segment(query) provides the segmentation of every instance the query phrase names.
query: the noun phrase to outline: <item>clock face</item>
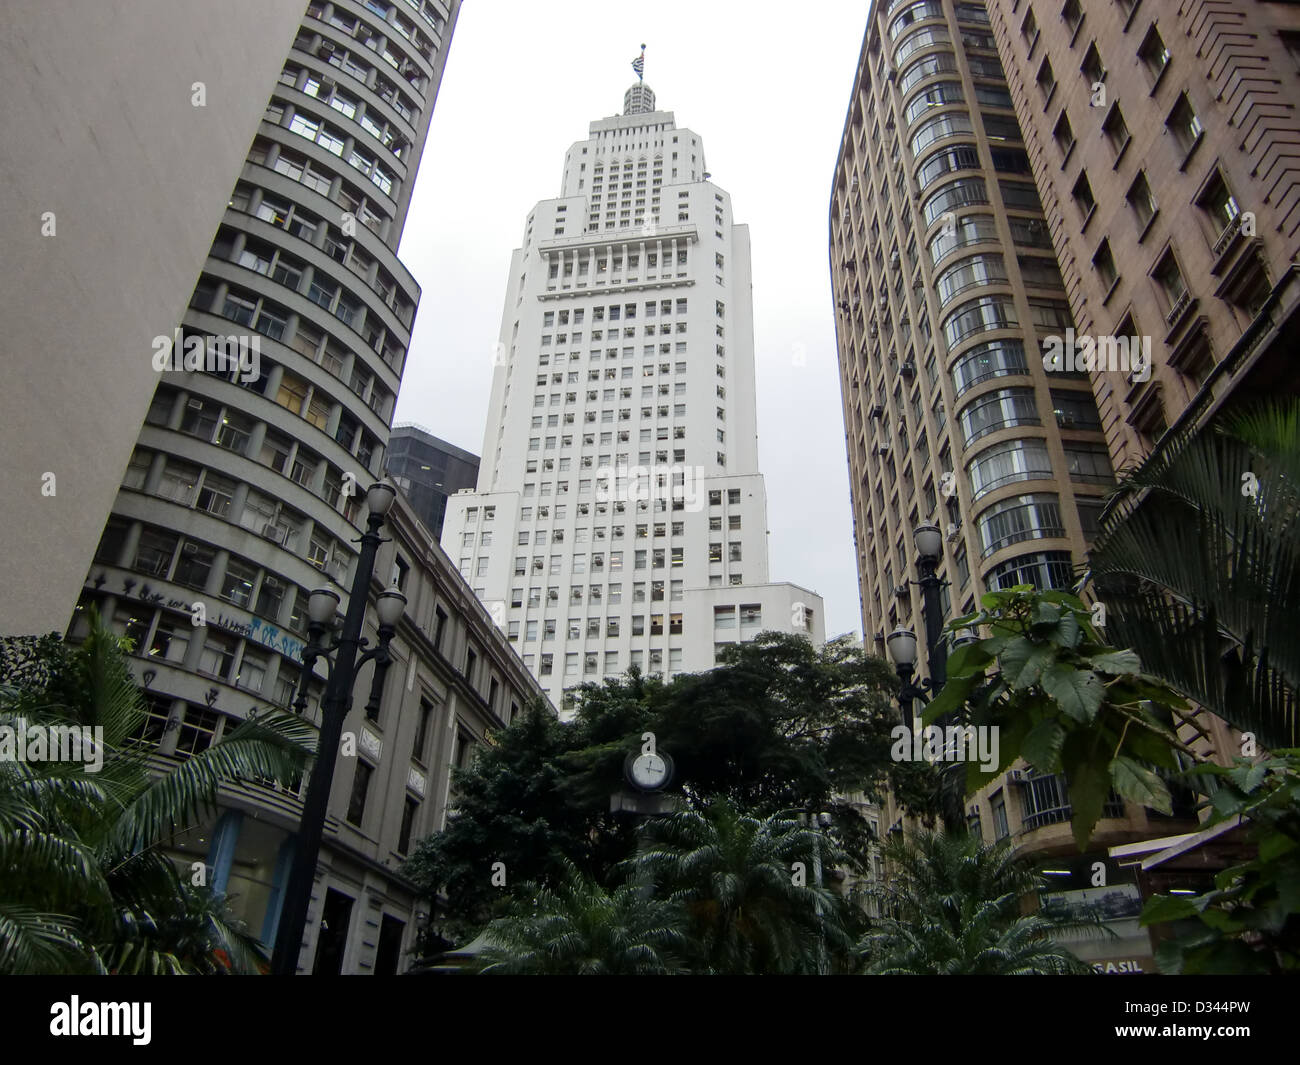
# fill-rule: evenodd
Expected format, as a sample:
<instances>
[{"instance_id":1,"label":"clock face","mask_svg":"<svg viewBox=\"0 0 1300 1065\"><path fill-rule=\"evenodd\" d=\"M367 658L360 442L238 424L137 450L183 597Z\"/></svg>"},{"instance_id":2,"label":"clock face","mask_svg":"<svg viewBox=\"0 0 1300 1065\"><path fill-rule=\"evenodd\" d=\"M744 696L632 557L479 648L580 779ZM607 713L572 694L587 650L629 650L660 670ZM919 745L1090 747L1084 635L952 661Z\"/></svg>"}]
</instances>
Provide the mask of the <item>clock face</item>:
<instances>
[{"instance_id":1,"label":"clock face","mask_svg":"<svg viewBox=\"0 0 1300 1065\"><path fill-rule=\"evenodd\" d=\"M630 773L633 781L638 787L649 789L661 786L668 777L668 767L664 758L656 754L643 754L634 759L630 768Z\"/></svg>"}]
</instances>

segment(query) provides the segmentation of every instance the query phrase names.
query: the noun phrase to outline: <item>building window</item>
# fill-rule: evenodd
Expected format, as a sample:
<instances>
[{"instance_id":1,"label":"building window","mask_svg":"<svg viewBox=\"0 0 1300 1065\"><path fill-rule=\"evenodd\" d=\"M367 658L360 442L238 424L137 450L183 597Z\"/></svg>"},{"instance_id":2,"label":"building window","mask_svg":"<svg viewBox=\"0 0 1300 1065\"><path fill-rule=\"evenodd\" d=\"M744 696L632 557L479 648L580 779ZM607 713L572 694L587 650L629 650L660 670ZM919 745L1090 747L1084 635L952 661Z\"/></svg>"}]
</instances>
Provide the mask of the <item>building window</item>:
<instances>
[{"instance_id":1,"label":"building window","mask_svg":"<svg viewBox=\"0 0 1300 1065\"><path fill-rule=\"evenodd\" d=\"M1144 231L1154 218L1158 209L1144 171L1139 171L1126 194L1126 199L1137 220L1140 231Z\"/></svg>"},{"instance_id":2,"label":"building window","mask_svg":"<svg viewBox=\"0 0 1300 1065\"><path fill-rule=\"evenodd\" d=\"M1080 69L1088 80L1094 87L1105 81L1107 71L1094 41L1089 46L1082 61Z\"/></svg>"},{"instance_id":3,"label":"building window","mask_svg":"<svg viewBox=\"0 0 1300 1065\"><path fill-rule=\"evenodd\" d=\"M1118 103L1112 107L1103 124L1103 132L1115 155L1117 162L1128 146L1131 136L1120 107Z\"/></svg>"},{"instance_id":4,"label":"building window","mask_svg":"<svg viewBox=\"0 0 1300 1065\"><path fill-rule=\"evenodd\" d=\"M1156 26L1152 24L1138 51L1138 56L1147 71L1153 86L1159 82L1170 62L1170 54Z\"/></svg>"},{"instance_id":5,"label":"building window","mask_svg":"<svg viewBox=\"0 0 1300 1065\"><path fill-rule=\"evenodd\" d=\"M1081 173L1071 190L1071 194L1086 224L1087 220L1097 205L1089 182L1086 173Z\"/></svg>"},{"instance_id":6,"label":"building window","mask_svg":"<svg viewBox=\"0 0 1300 1065\"><path fill-rule=\"evenodd\" d=\"M1004 792L1000 790L990 798L990 806L994 830L995 841L1005 839L1010 833L1006 811Z\"/></svg>"},{"instance_id":7,"label":"building window","mask_svg":"<svg viewBox=\"0 0 1300 1065\"><path fill-rule=\"evenodd\" d=\"M409 849L414 823L421 803L409 795L405 797L397 847L398 853L406 854Z\"/></svg>"},{"instance_id":8,"label":"building window","mask_svg":"<svg viewBox=\"0 0 1300 1065\"><path fill-rule=\"evenodd\" d=\"M1065 530L1062 522L1058 497L1054 494L1041 493L1011 497L1001 500L980 516L978 526L981 549L985 558L1012 544L1032 539L1064 537Z\"/></svg>"},{"instance_id":9,"label":"building window","mask_svg":"<svg viewBox=\"0 0 1300 1065\"><path fill-rule=\"evenodd\" d=\"M1220 251L1219 243L1235 225L1240 215L1239 205L1223 178L1222 172L1216 169L1205 188L1196 201L1197 206L1209 216L1216 253Z\"/></svg>"},{"instance_id":10,"label":"building window","mask_svg":"<svg viewBox=\"0 0 1300 1065\"><path fill-rule=\"evenodd\" d=\"M1161 258L1152 273L1152 277L1161 293L1167 314L1167 321L1171 324L1182 310L1188 294L1181 270L1172 249L1168 249Z\"/></svg>"},{"instance_id":11,"label":"building window","mask_svg":"<svg viewBox=\"0 0 1300 1065\"><path fill-rule=\"evenodd\" d=\"M1046 551L1016 557L1005 561L992 568L986 578L987 587L993 591L1007 589L1019 584L1033 585L1037 590L1068 589L1074 584L1072 558L1069 552L1059 551Z\"/></svg>"},{"instance_id":12,"label":"building window","mask_svg":"<svg viewBox=\"0 0 1300 1065\"><path fill-rule=\"evenodd\" d=\"M347 821L360 827L364 816L369 787L373 772L373 768L364 761L357 759L346 816Z\"/></svg>"},{"instance_id":13,"label":"building window","mask_svg":"<svg viewBox=\"0 0 1300 1065\"><path fill-rule=\"evenodd\" d=\"M1053 129L1053 137L1063 160L1069 156L1075 144L1075 138L1072 127L1067 115L1063 110Z\"/></svg>"},{"instance_id":14,"label":"building window","mask_svg":"<svg viewBox=\"0 0 1300 1065\"><path fill-rule=\"evenodd\" d=\"M1092 260L1095 269L1102 283L1102 291L1108 294L1118 280L1119 276L1108 240L1103 240Z\"/></svg>"},{"instance_id":15,"label":"building window","mask_svg":"<svg viewBox=\"0 0 1300 1065\"><path fill-rule=\"evenodd\" d=\"M1166 127L1174 137L1182 153L1182 165L1185 166L1192 152L1198 145L1204 133L1204 129L1185 91L1178 98L1166 121Z\"/></svg>"}]
</instances>

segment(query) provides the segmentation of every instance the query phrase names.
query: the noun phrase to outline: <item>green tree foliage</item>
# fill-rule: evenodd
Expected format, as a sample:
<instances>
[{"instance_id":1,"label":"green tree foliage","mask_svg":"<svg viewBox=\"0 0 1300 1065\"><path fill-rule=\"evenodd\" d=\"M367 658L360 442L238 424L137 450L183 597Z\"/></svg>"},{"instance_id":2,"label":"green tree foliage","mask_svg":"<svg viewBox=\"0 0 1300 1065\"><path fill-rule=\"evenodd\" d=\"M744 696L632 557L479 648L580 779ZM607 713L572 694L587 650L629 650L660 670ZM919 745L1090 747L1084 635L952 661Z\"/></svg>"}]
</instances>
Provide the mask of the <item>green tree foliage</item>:
<instances>
[{"instance_id":1,"label":"green tree foliage","mask_svg":"<svg viewBox=\"0 0 1300 1065\"><path fill-rule=\"evenodd\" d=\"M859 945L867 973L878 975L1002 975L1091 973L1091 968L1053 940L1053 934L1071 926L1040 913L1021 914L1019 901L1044 887L1042 879L1012 855L1007 840L988 848L968 834L920 834L907 841L893 836L885 846L886 861L895 874L891 883L873 892L882 914Z\"/></svg>"},{"instance_id":2,"label":"green tree foliage","mask_svg":"<svg viewBox=\"0 0 1300 1065\"><path fill-rule=\"evenodd\" d=\"M584 731L572 724L563 724L540 702L524 709L510 726L494 734L492 744L479 750L471 766L453 773L456 812L444 831L420 841L403 869L429 899L446 898L446 905L435 911L433 924L439 940L424 944L426 950L464 941L493 913L493 907L518 889L527 895L526 882L560 882L569 866L600 882L607 882L609 870L630 851L635 836L632 824L609 813L609 784L602 799L591 797L589 782L573 778L567 758L584 746ZM496 861L505 864L506 890L493 883L492 866Z\"/></svg>"},{"instance_id":3,"label":"green tree foliage","mask_svg":"<svg viewBox=\"0 0 1300 1065\"><path fill-rule=\"evenodd\" d=\"M685 949L680 905L650 897L644 885L633 880L608 891L581 873L572 863L560 859L560 873L554 887L539 883L528 883L503 916L491 922L485 932L484 974L567 975L665 975L684 971L680 958Z\"/></svg>"},{"instance_id":4,"label":"green tree foliage","mask_svg":"<svg viewBox=\"0 0 1300 1065\"><path fill-rule=\"evenodd\" d=\"M271 710L164 774L149 770L149 747L133 741L144 714L141 693L129 674L119 639L92 614L89 636L75 650L47 637L16 653L11 649L1 656L6 670L0 693L0 726L15 730L30 726L77 725L103 729L104 760L101 770L90 774L80 762L0 760L0 973L99 972L165 974L253 971L265 959L258 943L231 918L223 899L185 882L160 848L213 810L220 784L241 779L271 779L286 783L302 773L316 731L296 717Z\"/></svg>"},{"instance_id":5,"label":"green tree foliage","mask_svg":"<svg viewBox=\"0 0 1300 1065\"><path fill-rule=\"evenodd\" d=\"M1088 559L1096 595L1106 608L1106 634L1114 644L1132 649L1148 671L1237 728L1254 733L1264 748L1288 748L1300 745L1297 693L1300 685L1300 575L1300 399L1232 411L1205 429L1196 429L1168 442L1123 481Z\"/></svg>"},{"instance_id":6,"label":"green tree foliage","mask_svg":"<svg viewBox=\"0 0 1300 1065\"><path fill-rule=\"evenodd\" d=\"M975 626L990 635L960 646L948 660L948 683L923 714L928 724L948 714L963 712L969 724L1000 729L1000 764L989 772L970 762L966 788L971 792L998 775L1020 757L1042 773L1065 773L1069 781L1073 832L1081 850L1085 848L1112 788L1124 797L1170 814L1172 806L1168 785L1157 770L1177 771L1176 751L1184 749L1171 728L1170 710L1187 708L1187 703L1162 681L1143 672L1137 654L1104 644L1091 624L1089 608L1074 595L1060 591L1039 592L1026 585L981 596L981 610L951 622L953 631Z\"/></svg>"},{"instance_id":7,"label":"green tree foliage","mask_svg":"<svg viewBox=\"0 0 1300 1065\"><path fill-rule=\"evenodd\" d=\"M1240 817L1247 819L1258 851L1253 859L1227 868L1217 875L1215 889L1199 896L1155 896L1146 904L1140 921L1146 925L1172 922L1172 936L1157 947L1156 960L1162 972L1196 974L1262 974L1293 973L1300 969L1300 750L1290 748L1254 760L1238 759L1231 768L1207 763L1196 767L1190 773L1211 776L1220 783L1212 795L1213 824Z\"/></svg>"},{"instance_id":8,"label":"green tree foliage","mask_svg":"<svg viewBox=\"0 0 1300 1065\"><path fill-rule=\"evenodd\" d=\"M729 649L719 667L705 674L678 676L667 684L635 672L578 690L573 721L557 722L540 707L531 708L492 740L469 767L454 774L456 814L443 832L420 842L404 869L428 898L445 900L436 911L437 934L445 941L462 941L494 913L493 907L524 881L558 882L565 860L608 889L616 882L615 865L634 851L634 830L625 816L609 813L610 795L623 787L623 760L641 747L643 732L654 732L657 746L675 759L675 788L687 804L701 808L723 798L756 817L791 808L826 810L836 814L833 831L852 861L865 851L869 831L865 821L833 796L875 788L891 768L889 730L897 719L891 696L898 683L888 666L841 639L815 649L807 639L765 632L756 641ZM507 891L492 885L492 863L505 863Z\"/></svg>"},{"instance_id":9,"label":"green tree foliage","mask_svg":"<svg viewBox=\"0 0 1300 1065\"><path fill-rule=\"evenodd\" d=\"M702 811L690 810L647 823L640 851L626 866L652 882L668 899L684 907L693 972L723 974L787 974L828 972L831 956L845 957L851 946L844 900L817 882L817 870L846 860L826 834L785 813L758 817L742 813L730 800L718 800Z\"/></svg>"}]
</instances>

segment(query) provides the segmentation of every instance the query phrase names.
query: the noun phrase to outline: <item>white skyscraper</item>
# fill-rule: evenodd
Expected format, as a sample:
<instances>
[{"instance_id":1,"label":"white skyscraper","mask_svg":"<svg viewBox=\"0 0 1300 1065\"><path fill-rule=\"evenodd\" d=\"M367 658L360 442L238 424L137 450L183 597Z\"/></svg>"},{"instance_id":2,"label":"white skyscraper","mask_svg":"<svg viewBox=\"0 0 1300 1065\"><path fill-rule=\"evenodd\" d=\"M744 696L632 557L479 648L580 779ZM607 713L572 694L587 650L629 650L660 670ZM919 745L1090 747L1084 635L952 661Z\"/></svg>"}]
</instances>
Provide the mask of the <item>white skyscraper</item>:
<instances>
[{"instance_id":1,"label":"white skyscraper","mask_svg":"<svg viewBox=\"0 0 1300 1065\"><path fill-rule=\"evenodd\" d=\"M749 232L733 222L729 195L709 180L701 139L655 107L654 92L640 82L626 92L623 115L592 122L588 138L568 149L559 198L540 201L528 217L523 245L513 255L477 488L449 499L442 542L558 707L565 689L634 667L666 676L712 668L718 645L748 639L765 630L795 631L824 642L822 598L790 583L769 583L765 488L758 466Z\"/></svg>"}]
</instances>

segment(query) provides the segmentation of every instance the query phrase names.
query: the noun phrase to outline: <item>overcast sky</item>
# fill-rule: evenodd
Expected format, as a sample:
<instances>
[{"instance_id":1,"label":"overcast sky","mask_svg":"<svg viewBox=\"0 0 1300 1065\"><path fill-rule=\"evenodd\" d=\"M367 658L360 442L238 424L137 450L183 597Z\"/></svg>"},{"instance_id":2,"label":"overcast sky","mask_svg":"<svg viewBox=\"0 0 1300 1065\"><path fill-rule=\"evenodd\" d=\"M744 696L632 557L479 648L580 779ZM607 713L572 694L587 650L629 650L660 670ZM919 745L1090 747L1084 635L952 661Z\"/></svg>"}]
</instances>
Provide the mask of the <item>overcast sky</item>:
<instances>
[{"instance_id":1,"label":"overcast sky","mask_svg":"<svg viewBox=\"0 0 1300 1065\"><path fill-rule=\"evenodd\" d=\"M790 580L825 597L827 637L861 629L828 264L828 205L833 171L868 9L866 0L812 0L795 8L769 0L547 0L468 0L459 17L399 254L424 290L394 420L416 422L456 445L480 455L511 251L521 244L526 217L537 201L559 195L564 151L597 119L621 113L624 90L637 79L630 62L647 46L645 80L657 94L657 105L701 137L712 180L731 194L736 223L749 224L752 243L760 469L767 481L771 580Z\"/></svg>"}]
</instances>

